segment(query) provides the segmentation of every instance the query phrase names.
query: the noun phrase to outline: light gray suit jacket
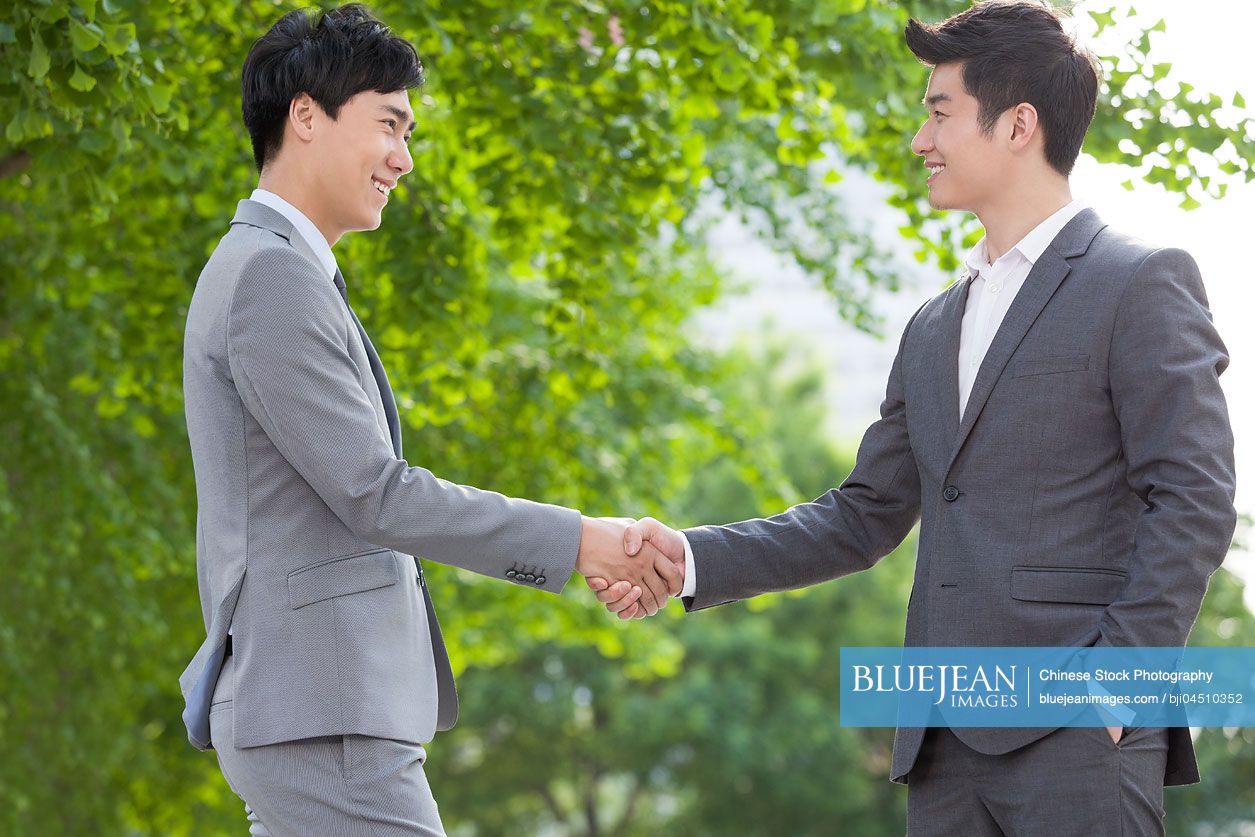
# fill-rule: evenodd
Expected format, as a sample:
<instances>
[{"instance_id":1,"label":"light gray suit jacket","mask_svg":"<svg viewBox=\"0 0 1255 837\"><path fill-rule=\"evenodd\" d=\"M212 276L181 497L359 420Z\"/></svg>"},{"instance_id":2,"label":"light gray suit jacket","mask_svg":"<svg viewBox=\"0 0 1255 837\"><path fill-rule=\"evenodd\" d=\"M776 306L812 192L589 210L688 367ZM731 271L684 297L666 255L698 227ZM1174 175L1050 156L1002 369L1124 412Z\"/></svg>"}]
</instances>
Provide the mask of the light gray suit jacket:
<instances>
[{"instance_id":1,"label":"light gray suit jacket","mask_svg":"<svg viewBox=\"0 0 1255 837\"><path fill-rule=\"evenodd\" d=\"M1091 208L1068 223L1035 264L998 330L979 370L961 424L958 417L958 351L968 286L967 276L917 310L902 335L878 421L864 435L853 470L840 487L772 518L686 530L695 558L697 593L685 606L698 609L773 591L803 587L869 568L898 545L922 517L918 554L905 631L905 646L1185 646L1211 576L1226 556L1235 527L1233 438L1219 377L1229 360L1212 322L1198 268L1183 250L1157 249L1107 228ZM980 752L998 755L1025 745L1052 730L1038 728L954 728L955 735ZM1188 728L1171 729L1165 784L1186 784L1200 780ZM890 778L902 784L919 751L924 728L898 729Z\"/></svg>"},{"instance_id":2,"label":"light gray suit jacket","mask_svg":"<svg viewBox=\"0 0 1255 837\"><path fill-rule=\"evenodd\" d=\"M199 749L210 749L209 709L231 630L234 659L234 745L243 748L324 735L358 734L423 743L456 720L456 691L417 556L557 594L573 570L580 539L579 512L513 498L444 481L401 459L399 421L383 367L351 310L300 235L279 212L245 199L198 280L186 320L183 394L197 490L197 563L201 606L207 637L180 678L189 740Z\"/></svg>"}]
</instances>

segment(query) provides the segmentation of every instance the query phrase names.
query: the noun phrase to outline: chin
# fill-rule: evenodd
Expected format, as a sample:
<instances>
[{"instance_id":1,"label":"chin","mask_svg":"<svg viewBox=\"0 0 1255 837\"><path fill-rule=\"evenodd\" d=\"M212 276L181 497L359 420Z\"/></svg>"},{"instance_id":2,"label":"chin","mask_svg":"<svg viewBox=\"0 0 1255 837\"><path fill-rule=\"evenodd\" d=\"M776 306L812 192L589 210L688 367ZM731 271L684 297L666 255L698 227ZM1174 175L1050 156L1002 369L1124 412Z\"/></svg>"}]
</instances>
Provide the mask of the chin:
<instances>
[{"instance_id":1,"label":"chin","mask_svg":"<svg viewBox=\"0 0 1255 837\"><path fill-rule=\"evenodd\" d=\"M928 199L930 205L933 209L946 211L957 210L963 210L962 202L946 196L930 192Z\"/></svg>"}]
</instances>

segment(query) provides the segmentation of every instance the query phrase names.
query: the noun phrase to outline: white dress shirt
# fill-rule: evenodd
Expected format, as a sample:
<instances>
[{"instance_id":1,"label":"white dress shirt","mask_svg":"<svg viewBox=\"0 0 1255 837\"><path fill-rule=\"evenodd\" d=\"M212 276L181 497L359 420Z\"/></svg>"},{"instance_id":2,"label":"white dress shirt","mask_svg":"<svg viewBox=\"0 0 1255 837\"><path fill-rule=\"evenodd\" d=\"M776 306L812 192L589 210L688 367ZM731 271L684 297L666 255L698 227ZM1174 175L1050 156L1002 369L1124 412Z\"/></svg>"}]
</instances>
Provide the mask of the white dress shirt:
<instances>
[{"instance_id":1,"label":"white dress shirt","mask_svg":"<svg viewBox=\"0 0 1255 837\"><path fill-rule=\"evenodd\" d=\"M1036 226L1013 247L991 265L988 261L987 239L983 237L968 253L965 263L970 275L968 296L961 326L958 378L959 382L959 417L961 421L973 384L987 351L1012 303L1037 260L1066 224L1086 206L1080 200L1073 200Z\"/></svg>"},{"instance_id":2,"label":"white dress shirt","mask_svg":"<svg viewBox=\"0 0 1255 837\"><path fill-rule=\"evenodd\" d=\"M1080 200L1073 200L1040 223L991 266L988 262L985 237L969 251L965 261L971 276L967 302L961 325L958 378L959 382L959 401L956 407L961 418L981 363L1015 296L1023 285L1033 265L1066 224L1086 206ZM681 533L685 551L685 575L683 588L679 596L693 596L697 587L693 554L686 537Z\"/></svg>"}]
</instances>

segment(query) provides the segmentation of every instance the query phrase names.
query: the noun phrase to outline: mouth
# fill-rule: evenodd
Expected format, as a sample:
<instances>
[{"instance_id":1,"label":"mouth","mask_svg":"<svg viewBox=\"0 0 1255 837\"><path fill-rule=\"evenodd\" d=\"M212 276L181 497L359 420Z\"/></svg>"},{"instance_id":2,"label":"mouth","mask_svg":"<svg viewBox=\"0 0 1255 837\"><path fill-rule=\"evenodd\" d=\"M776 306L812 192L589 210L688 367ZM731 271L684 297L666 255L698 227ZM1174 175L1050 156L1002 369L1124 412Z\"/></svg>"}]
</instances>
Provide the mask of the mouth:
<instances>
[{"instance_id":1,"label":"mouth","mask_svg":"<svg viewBox=\"0 0 1255 837\"><path fill-rule=\"evenodd\" d=\"M945 164L935 163L925 165L930 173L930 175L925 183L931 186L939 175L944 172L946 167Z\"/></svg>"},{"instance_id":2,"label":"mouth","mask_svg":"<svg viewBox=\"0 0 1255 837\"><path fill-rule=\"evenodd\" d=\"M390 193L395 184L391 184L372 177L371 182L375 190L385 197L385 203Z\"/></svg>"}]
</instances>

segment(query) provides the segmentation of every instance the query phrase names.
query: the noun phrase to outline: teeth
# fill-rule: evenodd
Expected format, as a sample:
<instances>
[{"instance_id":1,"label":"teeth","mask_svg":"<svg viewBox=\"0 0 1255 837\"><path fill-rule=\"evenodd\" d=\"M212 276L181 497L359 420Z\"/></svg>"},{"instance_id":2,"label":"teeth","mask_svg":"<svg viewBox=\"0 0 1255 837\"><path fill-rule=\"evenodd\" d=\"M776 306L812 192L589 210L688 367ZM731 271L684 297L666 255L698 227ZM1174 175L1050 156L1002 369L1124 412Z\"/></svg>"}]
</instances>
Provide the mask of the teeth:
<instances>
[{"instance_id":1,"label":"teeth","mask_svg":"<svg viewBox=\"0 0 1255 837\"><path fill-rule=\"evenodd\" d=\"M390 193L390 187L383 184L376 180L372 179L372 183L377 191L386 196Z\"/></svg>"},{"instance_id":2,"label":"teeth","mask_svg":"<svg viewBox=\"0 0 1255 837\"><path fill-rule=\"evenodd\" d=\"M931 165L927 167L930 173L934 175L944 170L945 166L943 165Z\"/></svg>"}]
</instances>

